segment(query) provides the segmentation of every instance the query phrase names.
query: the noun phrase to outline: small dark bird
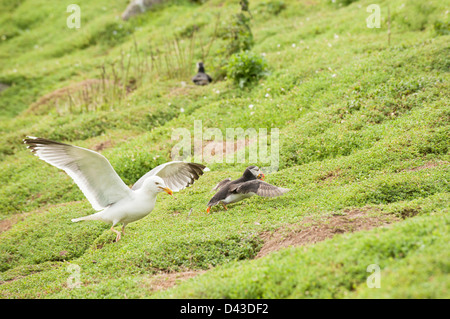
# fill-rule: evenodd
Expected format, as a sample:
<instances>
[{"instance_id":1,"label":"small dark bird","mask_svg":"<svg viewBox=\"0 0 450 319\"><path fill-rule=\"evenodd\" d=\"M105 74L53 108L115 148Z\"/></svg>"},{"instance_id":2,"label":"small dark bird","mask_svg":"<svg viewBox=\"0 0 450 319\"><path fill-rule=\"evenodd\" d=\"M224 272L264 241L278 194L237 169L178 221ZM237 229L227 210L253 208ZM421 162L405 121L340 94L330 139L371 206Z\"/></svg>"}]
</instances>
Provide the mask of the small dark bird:
<instances>
[{"instance_id":1,"label":"small dark bird","mask_svg":"<svg viewBox=\"0 0 450 319\"><path fill-rule=\"evenodd\" d=\"M207 85L212 82L212 78L207 74L205 72L204 66L202 62L199 62L198 64L197 62L198 72L192 79L193 82L197 85Z\"/></svg>"},{"instance_id":2,"label":"small dark bird","mask_svg":"<svg viewBox=\"0 0 450 319\"><path fill-rule=\"evenodd\" d=\"M278 187L267 183L263 181L264 175L257 166L248 166L243 174L239 179L232 181L228 178L218 183L212 190L218 190L217 192L208 203L207 213L210 212L211 207L221 203L226 210L227 210L226 204L237 202L254 195L265 197L272 197L279 196L290 190L288 189Z\"/></svg>"}]
</instances>

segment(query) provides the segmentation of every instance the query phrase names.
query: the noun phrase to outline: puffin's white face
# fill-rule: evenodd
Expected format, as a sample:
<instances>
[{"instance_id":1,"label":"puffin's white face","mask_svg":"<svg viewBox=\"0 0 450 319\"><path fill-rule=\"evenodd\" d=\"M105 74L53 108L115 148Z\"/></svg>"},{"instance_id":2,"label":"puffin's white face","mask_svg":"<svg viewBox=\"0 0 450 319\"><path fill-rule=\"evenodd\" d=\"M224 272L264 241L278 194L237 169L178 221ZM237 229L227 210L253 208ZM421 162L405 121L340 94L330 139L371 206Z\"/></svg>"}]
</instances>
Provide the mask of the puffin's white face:
<instances>
[{"instance_id":1,"label":"puffin's white face","mask_svg":"<svg viewBox=\"0 0 450 319\"><path fill-rule=\"evenodd\" d=\"M263 180L265 176L259 168L260 167L255 166L251 168L250 171L257 179L259 179Z\"/></svg>"},{"instance_id":2,"label":"puffin's white face","mask_svg":"<svg viewBox=\"0 0 450 319\"><path fill-rule=\"evenodd\" d=\"M165 191L167 193L171 195L173 195L173 194L172 190L165 185L164 180L157 176L151 176L144 181L143 187L146 191L157 194L158 193Z\"/></svg>"}]
</instances>

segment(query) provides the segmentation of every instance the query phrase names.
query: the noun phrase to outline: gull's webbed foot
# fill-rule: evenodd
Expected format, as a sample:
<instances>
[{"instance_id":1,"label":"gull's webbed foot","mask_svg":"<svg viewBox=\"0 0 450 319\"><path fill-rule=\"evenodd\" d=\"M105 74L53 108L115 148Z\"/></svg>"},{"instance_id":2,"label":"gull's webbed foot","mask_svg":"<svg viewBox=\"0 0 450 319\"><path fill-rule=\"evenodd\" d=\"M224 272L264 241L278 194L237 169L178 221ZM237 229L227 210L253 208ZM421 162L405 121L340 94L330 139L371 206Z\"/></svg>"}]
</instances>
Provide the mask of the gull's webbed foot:
<instances>
[{"instance_id":1,"label":"gull's webbed foot","mask_svg":"<svg viewBox=\"0 0 450 319\"><path fill-rule=\"evenodd\" d=\"M115 242L117 242L121 239L121 235L120 231L115 230L112 225L111 230L115 233L116 233L117 236L116 237Z\"/></svg>"}]
</instances>

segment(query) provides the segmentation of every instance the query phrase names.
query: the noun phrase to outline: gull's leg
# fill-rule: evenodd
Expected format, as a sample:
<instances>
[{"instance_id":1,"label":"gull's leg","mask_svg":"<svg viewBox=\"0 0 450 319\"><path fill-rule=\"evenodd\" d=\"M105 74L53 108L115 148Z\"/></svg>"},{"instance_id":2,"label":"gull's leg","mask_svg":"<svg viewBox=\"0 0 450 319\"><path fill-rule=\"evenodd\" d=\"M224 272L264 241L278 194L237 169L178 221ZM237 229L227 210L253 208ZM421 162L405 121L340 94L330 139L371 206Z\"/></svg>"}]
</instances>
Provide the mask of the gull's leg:
<instances>
[{"instance_id":1,"label":"gull's leg","mask_svg":"<svg viewBox=\"0 0 450 319\"><path fill-rule=\"evenodd\" d=\"M228 210L226 206L222 201L221 203L225 210Z\"/></svg>"},{"instance_id":2,"label":"gull's leg","mask_svg":"<svg viewBox=\"0 0 450 319\"><path fill-rule=\"evenodd\" d=\"M112 225L111 230L115 233L116 233L117 236L116 237L115 242L117 242L121 239L121 235L120 231L115 230Z\"/></svg>"},{"instance_id":3,"label":"gull's leg","mask_svg":"<svg viewBox=\"0 0 450 319\"><path fill-rule=\"evenodd\" d=\"M127 224L123 224L122 229L122 235L126 235L125 234L124 230Z\"/></svg>"}]
</instances>

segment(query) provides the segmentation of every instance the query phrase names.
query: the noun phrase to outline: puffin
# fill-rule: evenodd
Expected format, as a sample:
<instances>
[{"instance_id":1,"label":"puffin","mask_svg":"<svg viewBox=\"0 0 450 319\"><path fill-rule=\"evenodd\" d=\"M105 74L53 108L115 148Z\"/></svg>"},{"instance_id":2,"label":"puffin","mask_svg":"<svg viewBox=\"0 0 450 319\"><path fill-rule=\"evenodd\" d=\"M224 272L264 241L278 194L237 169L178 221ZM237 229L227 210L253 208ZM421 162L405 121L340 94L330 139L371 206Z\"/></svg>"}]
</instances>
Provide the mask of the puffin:
<instances>
[{"instance_id":1,"label":"puffin","mask_svg":"<svg viewBox=\"0 0 450 319\"><path fill-rule=\"evenodd\" d=\"M192 79L193 82L197 85L207 85L212 82L212 78L207 74L205 72L204 66L202 62L199 62L198 64L197 62L198 72Z\"/></svg>"},{"instance_id":2,"label":"puffin","mask_svg":"<svg viewBox=\"0 0 450 319\"><path fill-rule=\"evenodd\" d=\"M274 197L282 195L291 189L288 189L275 186L263 181L265 176L257 166L248 166L241 177L233 181L229 178L226 179L218 183L212 190L218 190L208 203L207 213L209 213L212 206L214 206L220 203L227 210L226 204L234 203L250 197L254 195L265 197Z\"/></svg>"},{"instance_id":3,"label":"puffin","mask_svg":"<svg viewBox=\"0 0 450 319\"><path fill-rule=\"evenodd\" d=\"M148 215L155 207L157 195L163 191L172 196L174 191L179 191L193 184L208 169L202 164L178 161L167 162L154 168L144 175L130 188L122 180L105 157L97 152L84 148L42 138L28 136L23 140L32 153L51 165L63 170L71 177L91 204L92 208L99 212L71 220L74 222L96 220L111 224L111 230L117 235L115 241L119 241L127 224L141 219ZM122 233L114 228L117 223L122 223Z\"/></svg>"}]
</instances>

